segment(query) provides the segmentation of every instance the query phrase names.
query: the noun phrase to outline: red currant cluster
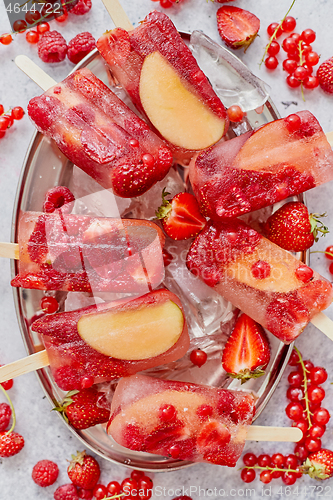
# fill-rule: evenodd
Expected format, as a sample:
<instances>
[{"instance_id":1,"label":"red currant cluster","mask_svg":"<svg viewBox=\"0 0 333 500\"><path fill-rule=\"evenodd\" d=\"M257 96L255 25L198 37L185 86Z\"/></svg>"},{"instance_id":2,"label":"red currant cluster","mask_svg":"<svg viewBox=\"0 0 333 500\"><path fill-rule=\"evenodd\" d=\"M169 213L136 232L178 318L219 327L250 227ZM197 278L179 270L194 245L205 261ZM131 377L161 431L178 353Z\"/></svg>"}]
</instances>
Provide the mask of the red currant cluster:
<instances>
[{"instance_id":1,"label":"red currant cluster","mask_svg":"<svg viewBox=\"0 0 333 500\"><path fill-rule=\"evenodd\" d=\"M6 112L5 113L4 108L2 104L0 104L0 139L4 137L6 133L7 129L9 129L13 124L15 119L16 120L21 120L23 117L25 113L22 107L17 106L10 110Z\"/></svg>"},{"instance_id":2,"label":"red currant cluster","mask_svg":"<svg viewBox=\"0 0 333 500\"><path fill-rule=\"evenodd\" d=\"M303 360L299 351L295 347L289 361L289 365L297 368L288 375L289 386L287 392L287 397L290 401L286 408L286 414L293 421L292 426L298 427L303 433L302 439L295 445L294 454L284 455L277 453L271 456L264 454L258 457L252 453L246 453L243 458L244 466L241 472L241 479L247 483L252 482L256 476L256 469L260 470L260 480L265 484L270 483L273 478L281 478L285 485L293 485L297 479L307 472L304 463L310 453L319 451L322 446L321 439L326 429L326 425L331 417L328 410L320 406L325 396L325 391L321 386L327 379L327 373L324 367L317 367L309 360Z\"/></svg>"},{"instance_id":3,"label":"red currant cluster","mask_svg":"<svg viewBox=\"0 0 333 500\"><path fill-rule=\"evenodd\" d=\"M16 417L14 408L11 400L7 392L7 391L13 387L13 380L11 379L0 384L0 392L2 391L8 402L0 403L0 457L4 458L12 456L20 452L25 445L24 438L16 432L13 432L16 424Z\"/></svg>"},{"instance_id":4,"label":"red currant cluster","mask_svg":"<svg viewBox=\"0 0 333 500\"><path fill-rule=\"evenodd\" d=\"M45 22L53 15L49 13L49 3L46 1L40 12L35 10L28 11L25 15L25 19L16 20L13 25L13 33L7 33L0 35L0 43L4 45L9 45L13 40L12 34L16 34L26 32L26 39L28 43L35 44L38 42L42 34L50 30L49 22ZM79 15L83 15L90 11L92 5L91 0L79 0L70 11L71 14ZM66 3L62 3L62 14L54 17L54 20L58 23L64 23L68 18L68 11L66 7Z\"/></svg>"},{"instance_id":5,"label":"red currant cluster","mask_svg":"<svg viewBox=\"0 0 333 500\"><path fill-rule=\"evenodd\" d=\"M159 2L161 7L166 9L172 7L173 5L181 3L184 0L153 0L151 1L158 2Z\"/></svg>"},{"instance_id":6,"label":"red currant cluster","mask_svg":"<svg viewBox=\"0 0 333 500\"><path fill-rule=\"evenodd\" d=\"M303 433L303 437L295 446L295 453L302 462L306 459L309 453L317 451L321 449L321 439L326 429L326 425L330 419L330 415L327 409L323 408L321 404L325 396L325 391L321 386L327 379L327 373L324 367L315 367L310 360L303 361L299 351L295 348L289 361L290 365L298 368L291 372L288 377L289 387L287 391L287 397L290 401L286 408L286 415L293 421L292 425L300 428Z\"/></svg>"},{"instance_id":7,"label":"red currant cluster","mask_svg":"<svg viewBox=\"0 0 333 500\"><path fill-rule=\"evenodd\" d=\"M333 261L333 245L331 245L327 247L324 253L325 253L326 258L330 261ZM333 276L333 262L331 262L329 266L329 271Z\"/></svg>"},{"instance_id":8,"label":"red currant cluster","mask_svg":"<svg viewBox=\"0 0 333 500\"><path fill-rule=\"evenodd\" d=\"M106 487L102 484L97 484L91 493L91 496L80 496L80 490L78 493L79 498L83 498L89 500L93 498L97 500L107 499L119 496L126 500L148 500L152 497L153 482L151 478L147 476L141 471L133 470L130 476L124 479L121 484L116 481L111 481Z\"/></svg>"},{"instance_id":9,"label":"red currant cluster","mask_svg":"<svg viewBox=\"0 0 333 500\"><path fill-rule=\"evenodd\" d=\"M280 44L276 39L286 33L290 33L283 41L281 45L283 50L288 55L283 61L283 68L288 74L286 81L289 87L296 88L302 85L307 89L313 89L319 86L318 78L312 74L314 66L318 64L319 60L319 55L312 48L312 44L316 38L316 33L311 29L304 30L301 34L293 32L296 26L296 22L295 18L287 15L281 23L273 23L268 26L267 31L270 38L269 42L266 47L264 59L267 53L268 57L265 60L266 69L275 70L279 63L277 55L280 51Z\"/></svg>"}]
</instances>

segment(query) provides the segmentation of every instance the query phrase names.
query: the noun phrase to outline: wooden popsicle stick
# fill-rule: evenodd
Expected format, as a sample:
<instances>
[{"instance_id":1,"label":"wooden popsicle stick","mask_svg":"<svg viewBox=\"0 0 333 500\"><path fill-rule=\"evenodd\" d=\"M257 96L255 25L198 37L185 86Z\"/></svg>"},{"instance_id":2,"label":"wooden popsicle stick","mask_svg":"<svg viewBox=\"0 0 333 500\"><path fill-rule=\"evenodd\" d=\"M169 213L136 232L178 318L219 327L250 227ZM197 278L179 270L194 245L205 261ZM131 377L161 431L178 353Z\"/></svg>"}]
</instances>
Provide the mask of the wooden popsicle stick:
<instances>
[{"instance_id":1,"label":"wooden popsicle stick","mask_svg":"<svg viewBox=\"0 0 333 500\"><path fill-rule=\"evenodd\" d=\"M19 376L45 367L49 365L49 361L46 349L38 352L21 359L5 365L0 367L0 383L5 381Z\"/></svg>"},{"instance_id":2,"label":"wooden popsicle stick","mask_svg":"<svg viewBox=\"0 0 333 500\"><path fill-rule=\"evenodd\" d=\"M321 312L317 314L312 318L311 323L315 326L322 332L331 340L333 341L333 321L329 318L322 312Z\"/></svg>"},{"instance_id":3,"label":"wooden popsicle stick","mask_svg":"<svg viewBox=\"0 0 333 500\"><path fill-rule=\"evenodd\" d=\"M1 242L0 243L0 257L13 259L18 260L19 260L19 245L15 243Z\"/></svg>"},{"instance_id":4,"label":"wooden popsicle stick","mask_svg":"<svg viewBox=\"0 0 333 500\"><path fill-rule=\"evenodd\" d=\"M24 55L18 55L15 59L15 63L19 69L20 69L32 80L41 88L45 91L58 83L52 78L43 70L28 57Z\"/></svg>"},{"instance_id":5,"label":"wooden popsicle stick","mask_svg":"<svg viewBox=\"0 0 333 500\"><path fill-rule=\"evenodd\" d=\"M333 131L332 131L328 133L327 132L326 137L328 141L332 148L333 146Z\"/></svg>"},{"instance_id":6,"label":"wooden popsicle stick","mask_svg":"<svg viewBox=\"0 0 333 500\"><path fill-rule=\"evenodd\" d=\"M126 13L118 0L102 0L105 7L116 27L119 27L129 31L133 30L134 28Z\"/></svg>"},{"instance_id":7,"label":"wooden popsicle stick","mask_svg":"<svg viewBox=\"0 0 333 500\"><path fill-rule=\"evenodd\" d=\"M246 440L261 441L269 441L292 442L297 442L302 438L303 434L299 428L295 427L281 427L265 426L261 426L251 425L248 430Z\"/></svg>"}]
</instances>

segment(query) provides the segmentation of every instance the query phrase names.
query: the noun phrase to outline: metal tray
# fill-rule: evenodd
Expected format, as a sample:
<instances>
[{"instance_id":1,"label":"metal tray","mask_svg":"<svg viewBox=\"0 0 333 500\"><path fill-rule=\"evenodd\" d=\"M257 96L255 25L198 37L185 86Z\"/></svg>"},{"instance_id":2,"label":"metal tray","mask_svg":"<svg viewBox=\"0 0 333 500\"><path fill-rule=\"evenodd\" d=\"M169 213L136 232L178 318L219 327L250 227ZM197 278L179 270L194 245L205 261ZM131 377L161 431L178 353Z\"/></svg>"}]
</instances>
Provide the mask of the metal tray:
<instances>
[{"instance_id":1,"label":"metal tray","mask_svg":"<svg viewBox=\"0 0 333 500\"><path fill-rule=\"evenodd\" d=\"M71 185L73 166L59 150L55 144L40 133L35 132L27 152L18 186L13 215L11 238L13 242L17 242L17 228L20 211L41 211L45 192L54 185ZM63 422L83 444L105 459L134 468L149 471L159 471L174 470L190 466L190 462L171 459L144 453L133 452L116 444L105 432L105 426L99 425L83 431L77 431L68 425L59 414ZM255 419L260 415L273 393L285 369L293 346L287 346L269 334L271 343L271 360L265 375L246 384L243 388L254 390L259 397ZM29 355L43 348L38 337L30 331L29 326L36 317L40 315L40 300L45 295L44 291L13 288L14 300L22 338ZM206 368L189 367L188 359L176 364L172 373L173 378L238 389L239 381L228 379L223 372L219 356L215 349L213 363ZM96 49L77 65L75 69L85 66L106 83L112 85L109 71ZM54 382L49 368L38 370L37 376L46 395L52 405L63 398L63 393ZM253 128L278 118L278 114L272 102L268 99L261 114L252 111L247 113L247 122ZM66 292L50 292L55 294L62 308L66 296ZM12 261L11 271L13 278L17 271L17 263ZM194 345L203 345L204 337L194 338ZM157 376L165 377L169 372L162 369L156 371ZM235 133L231 128L229 138L234 137ZM233 54L229 53L235 60L240 61ZM184 38L188 39L189 34L183 34ZM254 217L262 217L260 212ZM306 259L305 255L297 256ZM224 341L228 337L224 333ZM296 199L304 200L302 196Z\"/></svg>"}]
</instances>

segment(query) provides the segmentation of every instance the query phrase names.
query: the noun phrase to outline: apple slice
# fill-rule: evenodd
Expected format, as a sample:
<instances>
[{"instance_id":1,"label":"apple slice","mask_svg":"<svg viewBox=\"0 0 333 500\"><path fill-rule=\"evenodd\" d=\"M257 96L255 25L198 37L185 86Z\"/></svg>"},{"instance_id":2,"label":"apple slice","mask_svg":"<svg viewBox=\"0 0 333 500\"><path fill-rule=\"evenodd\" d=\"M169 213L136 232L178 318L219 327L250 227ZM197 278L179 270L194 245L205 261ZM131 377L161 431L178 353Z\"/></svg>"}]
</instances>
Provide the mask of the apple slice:
<instances>
[{"instance_id":1,"label":"apple slice","mask_svg":"<svg viewBox=\"0 0 333 500\"><path fill-rule=\"evenodd\" d=\"M164 138L174 145L191 150L201 150L214 144L223 136L225 121L214 114L212 110L201 101L184 83L170 64L159 52L153 52L144 59L140 76L139 92L142 105L147 115L152 123Z\"/></svg>"},{"instance_id":2,"label":"apple slice","mask_svg":"<svg viewBox=\"0 0 333 500\"><path fill-rule=\"evenodd\" d=\"M158 304L142 306L138 309L130 309L123 311L111 311L101 312L84 315L79 319L77 327L80 336L91 347L102 354L123 360L141 360L155 357L167 351L176 344L183 331L184 325L184 317L180 307L170 300Z\"/></svg>"}]
</instances>

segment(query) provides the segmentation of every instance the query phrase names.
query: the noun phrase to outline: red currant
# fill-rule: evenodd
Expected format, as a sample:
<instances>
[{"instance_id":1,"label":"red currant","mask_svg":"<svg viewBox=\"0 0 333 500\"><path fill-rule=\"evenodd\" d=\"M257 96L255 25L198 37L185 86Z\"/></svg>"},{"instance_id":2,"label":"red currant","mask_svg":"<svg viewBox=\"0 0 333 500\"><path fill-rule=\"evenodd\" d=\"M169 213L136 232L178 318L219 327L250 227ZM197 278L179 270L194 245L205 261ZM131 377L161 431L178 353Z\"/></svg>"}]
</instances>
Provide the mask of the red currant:
<instances>
[{"instance_id":1,"label":"red currant","mask_svg":"<svg viewBox=\"0 0 333 500\"><path fill-rule=\"evenodd\" d=\"M41 17L41 13L40 15L39 11L30 11L26 13L25 18L25 19L28 24L32 24L39 20Z\"/></svg>"},{"instance_id":2,"label":"red currant","mask_svg":"<svg viewBox=\"0 0 333 500\"><path fill-rule=\"evenodd\" d=\"M197 408L196 412L201 421L204 421L208 419L213 413L213 408L211 405L203 404ZM246 464L244 465L248 465L250 464Z\"/></svg>"},{"instance_id":3,"label":"red currant","mask_svg":"<svg viewBox=\"0 0 333 500\"><path fill-rule=\"evenodd\" d=\"M303 378L301 374L297 371L292 371L294 372L290 372L288 376L288 383L293 387L301 387L303 380Z\"/></svg>"},{"instance_id":4,"label":"red currant","mask_svg":"<svg viewBox=\"0 0 333 500\"><path fill-rule=\"evenodd\" d=\"M298 402L292 402L287 405L286 410L285 410L288 417L289 418L294 421L297 421L302 419L304 410L302 405Z\"/></svg>"},{"instance_id":5,"label":"red currant","mask_svg":"<svg viewBox=\"0 0 333 500\"><path fill-rule=\"evenodd\" d=\"M13 125L14 121L14 120L11 114L5 114L4 116L5 118L6 116L9 121L8 128L9 128Z\"/></svg>"},{"instance_id":6,"label":"red currant","mask_svg":"<svg viewBox=\"0 0 333 500\"><path fill-rule=\"evenodd\" d=\"M270 44L267 50L267 52L270 56L274 56L278 54L280 50L280 45L277 41L273 40Z\"/></svg>"},{"instance_id":7,"label":"red currant","mask_svg":"<svg viewBox=\"0 0 333 500\"><path fill-rule=\"evenodd\" d=\"M311 66L316 66L314 65L318 64L320 56L319 58L319 56L316 52L312 51L305 55L305 60L307 64Z\"/></svg>"},{"instance_id":8,"label":"red currant","mask_svg":"<svg viewBox=\"0 0 333 500\"><path fill-rule=\"evenodd\" d=\"M2 386L6 391L12 388L14 383L13 379L10 379L6 381L1 383ZM0 365L0 366L4 366L2 365Z\"/></svg>"},{"instance_id":9,"label":"red currant","mask_svg":"<svg viewBox=\"0 0 333 500\"><path fill-rule=\"evenodd\" d=\"M301 47L302 53L304 56L308 53L312 51L312 47L311 45L304 43L306 42L301 42Z\"/></svg>"},{"instance_id":10,"label":"red currant","mask_svg":"<svg viewBox=\"0 0 333 500\"><path fill-rule=\"evenodd\" d=\"M273 454L271 459L272 465L273 467L280 468L284 468L285 460L285 456L280 453L275 453L277 454Z\"/></svg>"},{"instance_id":11,"label":"red currant","mask_svg":"<svg viewBox=\"0 0 333 500\"><path fill-rule=\"evenodd\" d=\"M310 437L315 439L317 438L321 438L325 432L326 428L326 426L321 426L317 424L316 425L312 425L312 426L309 430L309 435Z\"/></svg>"},{"instance_id":12,"label":"red currant","mask_svg":"<svg viewBox=\"0 0 333 500\"><path fill-rule=\"evenodd\" d=\"M282 28L284 32L291 32L295 29L296 25L296 21L294 17L290 16L287 16L282 23Z\"/></svg>"},{"instance_id":13,"label":"red currant","mask_svg":"<svg viewBox=\"0 0 333 500\"><path fill-rule=\"evenodd\" d=\"M297 427L298 428L302 431L303 435L303 437L297 442L303 442L306 435L308 429L308 425L306 421L304 420L300 420L298 421L294 421L292 425L293 427Z\"/></svg>"},{"instance_id":14,"label":"red currant","mask_svg":"<svg viewBox=\"0 0 333 500\"><path fill-rule=\"evenodd\" d=\"M88 489L80 488L82 487L77 487L77 495L80 499L87 500L92 500L93 496L93 491Z\"/></svg>"},{"instance_id":15,"label":"red currant","mask_svg":"<svg viewBox=\"0 0 333 500\"><path fill-rule=\"evenodd\" d=\"M297 45L301 39L301 35L297 33L291 33L289 36L289 38L293 38L295 41Z\"/></svg>"},{"instance_id":16,"label":"red currant","mask_svg":"<svg viewBox=\"0 0 333 500\"><path fill-rule=\"evenodd\" d=\"M291 401L295 401L297 402L303 399L303 392L301 388L297 387L289 387L286 394L288 399Z\"/></svg>"},{"instance_id":17,"label":"red currant","mask_svg":"<svg viewBox=\"0 0 333 500\"><path fill-rule=\"evenodd\" d=\"M286 82L288 86L292 88L296 88L300 86L301 84L301 82L296 78L292 75L288 75L287 79L286 77Z\"/></svg>"},{"instance_id":18,"label":"red currant","mask_svg":"<svg viewBox=\"0 0 333 500\"><path fill-rule=\"evenodd\" d=\"M274 36L278 37L281 36L283 32L281 28L280 26L279 28L279 23L274 22L269 25L267 29L267 34L268 32L269 37L272 37L276 29L277 29L276 35Z\"/></svg>"},{"instance_id":19,"label":"red currant","mask_svg":"<svg viewBox=\"0 0 333 500\"><path fill-rule=\"evenodd\" d=\"M150 500L150 499L152 496L152 490L147 490L139 492L139 499L142 500ZM131 500L135 500L136 498L133 494L133 497L131 497Z\"/></svg>"},{"instance_id":20,"label":"red currant","mask_svg":"<svg viewBox=\"0 0 333 500\"><path fill-rule=\"evenodd\" d=\"M143 477L139 479L139 489L147 490L153 488L153 482L151 478L145 475Z\"/></svg>"},{"instance_id":21,"label":"red currant","mask_svg":"<svg viewBox=\"0 0 333 500\"><path fill-rule=\"evenodd\" d=\"M317 409L313 412L313 414L312 419L313 423L320 425L325 425L329 422L330 418L330 414L327 409L321 407Z\"/></svg>"},{"instance_id":22,"label":"red currant","mask_svg":"<svg viewBox=\"0 0 333 500\"><path fill-rule=\"evenodd\" d=\"M121 487L118 481L111 481L107 486L107 494L108 496L112 496L119 495L121 491Z\"/></svg>"},{"instance_id":23,"label":"red currant","mask_svg":"<svg viewBox=\"0 0 333 500\"><path fill-rule=\"evenodd\" d=\"M138 482L140 478L141 478L145 475L143 471L135 470L134 469L131 473L131 478L137 481Z\"/></svg>"},{"instance_id":24,"label":"red currant","mask_svg":"<svg viewBox=\"0 0 333 500\"><path fill-rule=\"evenodd\" d=\"M292 454L290 454L285 457L285 467L288 468L292 469L296 469L298 462L296 455Z\"/></svg>"},{"instance_id":25,"label":"red currant","mask_svg":"<svg viewBox=\"0 0 333 500\"><path fill-rule=\"evenodd\" d=\"M316 33L311 29L305 29L301 34L301 39L307 43L309 44L315 41L316 37Z\"/></svg>"},{"instance_id":26,"label":"red currant","mask_svg":"<svg viewBox=\"0 0 333 500\"><path fill-rule=\"evenodd\" d=\"M289 132L290 133L297 132L299 129L301 124L301 120L299 116L296 114L291 114L285 118L285 123Z\"/></svg>"},{"instance_id":27,"label":"red currant","mask_svg":"<svg viewBox=\"0 0 333 500\"><path fill-rule=\"evenodd\" d=\"M10 121L8 115L4 115L0 116L0 130L5 131L8 129L10 125Z\"/></svg>"},{"instance_id":28,"label":"red currant","mask_svg":"<svg viewBox=\"0 0 333 500\"><path fill-rule=\"evenodd\" d=\"M329 271L331 275L332 274L333 276L333 263L331 263L329 267Z\"/></svg>"},{"instance_id":29,"label":"red currant","mask_svg":"<svg viewBox=\"0 0 333 500\"><path fill-rule=\"evenodd\" d=\"M4 108L2 104L0 104L0 114L1 116L4 112Z\"/></svg>"},{"instance_id":30,"label":"red currant","mask_svg":"<svg viewBox=\"0 0 333 500\"><path fill-rule=\"evenodd\" d=\"M241 478L243 482L248 483L252 482L255 478L256 477L256 473L254 469L250 469L244 468L241 472Z\"/></svg>"},{"instance_id":31,"label":"red currant","mask_svg":"<svg viewBox=\"0 0 333 500\"><path fill-rule=\"evenodd\" d=\"M315 452L320 450L321 446L321 440L318 438L312 438L310 437L305 439L304 446L309 452Z\"/></svg>"},{"instance_id":32,"label":"red currant","mask_svg":"<svg viewBox=\"0 0 333 500\"><path fill-rule=\"evenodd\" d=\"M294 484L296 482L297 478L295 473L293 472L285 472L284 474L283 472L282 479L283 483L289 486Z\"/></svg>"},{"instance_id":33,"label":"red currant","mask_svg":"<svg viewBox=\"0 0 333 500\"><path fill-rule=\"evenodd\" d=\"M176 418L177 412L176 408L173 405L169 404L164 404L160 406L158 414L160 420L164 422L168 422L173 420Z\"/></svg>"},{"instance_id":34,"label":"red currant","mask_svg":"<svg viewBox=\"0 0 333 500\"><path fill-rule=\"evenodd\" d=\"M302 66L298 66L295 71L293 75L294 75L294 77L301 81L303 81L308 76L308 71ZM313 272L312 273L313 275Z\"/></svg>"},{"instance_id":35,"label":"red currant","mask_svg":"<svg viewBox=\"0 0 333 500\"><path fill-rule=\"evenodd\" d=\"M35 44L39 41L39 34L37 31L31 30L26 33L26 39L28 43Z\"/></svg>"},{"instance_id":36,"label":"red currant","mask_svg":"<svg viewBox=\"0 0 333 500\"><path fill-rule=\"evenodd\" d=\"M16 107L14 107L11 112L12 117L14 120L18 120L22 119L25 113L22 107L18 106Z\"/></svg>"},{"instance_id":37,"label":"red currant","mask_svg":"<svg viewBox=\"0 0 333 500\"><path fill-rule=\"evenodd\" d=\"M27 27L27 24L25 20L18 20L13 23L13 30L20 33L25 31Z\"/></svg>"},{"instance_id":38,"label":"red currant","mask_svg":"<svg viewBox=\"0 0 333 500\"><path fill-rule=\"evenodd\" d=\"M263 454L258 457L258 465L261 467L271 467L272 463L271 462L271 458L270 456L266 454Z\"/></svg>"},{"instance_id":39,"label":"red currant","mask_svg":"<svg viewBox=\"0 0 333 500\"><path fill-rule=\"evenodd\" d=\"M98 484L94 487L93 492L93 496L94 496L96 500L101 500L105 498L107 494L107 490L105 486L101 484Z\"/></svg>"},{"instance_id":40,"label":"red currant","mask_svg":"<svg viewBox=\"0 0 333 500\"><path fill-rule=\"evenodd\" d=\"M324 399L325 395L325 391L322 387L313 385L311 385L308 389L308 395L309 401L315 404L317 404L321 402Z\"/></svg>"},{"instance_id":41,"label":"red currant","mask_svg":"<svg viewBox=\"0 0 333 500\"><path fill-rule=\"evenodd\" d=\"M313 67L305 63L304 65L303 63L303 67L307 69L308 73L308 75L311 75L313 72Z\"/></svg>"},{"instance_id":42,"label":"red currant","mask_svg":"<svg viewBox=\"0 0 333 500\"><path fill-rule=\"evenodd\" d=\"M4 45L9 45L13 40L11 34L7 33L0 35L0 43Z\"/></svg>"},{"instance_id":43,"label":"red currant","mask_svg":"<svg viewBox=\"0 0 333 500\"><path fill-rule=\"evenodd\" d=\"M248 453L246 453L243 457L243 461L244 465L251 467L253 467L257 462L257 458L255 454L250 452Z\"/></svg>"},{"instance_id":44,"label":"red currant","mask_svg":"<svg viewBox=\"0 0 333 500\"><path fill-rule=\"evenodd\" d=\"M306 89L310 89L310 90L318 87L319 85L319 81L317 77L309 75L303 82L303 84Z\"/></svg>"},{"instance_id":45,"label":"red currant","mask_svg":"<svg viewBox=\"0 0 333 500\"><path fill-rule=\"evenodd\" d=\"M283 50L288 53L295 53L296 50L297 52L297 45L294 39L290 37L288 37L284 39L282 45Z\"/></svg>"},{"instance_id":46,"label":"red currant","mask_svg":"<svg viewBox=\"0 0 333 500\"><path fill-rule=\"evenodd\" d=\"M160 4L162 8L168 8L172 7L173 3L171 0L160 0Z\"/></svg>"},{"instance_id":47,"label":"red currant","mask_svg":"<svg viewBox=\"0 0 333 500\"><path fill-rule=\"evenodd\" d=\"M265 65L267 69L273 70L277 68L278 64L278 59L274 56L270 56L265 59Z\"/></svg>"},{"instance_id":48,"label":"red currant","mask_svg":"<svg viewBox=\"0 0 333 500\"><path fill-rule=\"evenodd\" d=\"M293 59L285 59L283 62L283 68L287 73L292 74L295 70L297 67L297 62Z\"/></svg>"},{"instance_id":49,"label":"red currant","mask_svg":"<svg viewBox=\"0 0 333 500\"><path fill-rule=\"evenodd\" d=\"M325 251L325 255L327 259L332 260L333 260L333 245L329 246L328 246Z\"/></svg>"},{"instance_id":50,"label":"red currant","mask_svg":"<svg viewBox=\"0 0 333 500\"><path fill-rule=\"evenodd\" d=\"M288 365L293 366L298 366L300 360L298 355L295 349L293 349L290 356L288 363ZM297 116L299 119L298 115L288 115L291 116Z\"/></svg>"},{"instance_id":51,"label":"red currant","mask_svg":"<svg viewBox=\"0 0 333 500\"><path fill-rule=\"evenodd\" d=\"M45 22L40 24L37 27L37 31L39 34L43 34L51 29L49 23Z\"/></svg>"},{"instance_id":52,"label":"red currant","mask_svg":"<svg viewBox=\"0 0 333 500\"><path fill-rule=\"evenodd\" d=\"M310 370L314 367L313 363L309 360L304 360L306 361L303 361L304 366L307 373L310 373ZM302 366L303 365L299 364L298 369L298 370L303 376L303 371Z\"/></svg>"},{"instance_id":53,"label":"red currant","mask_svg":"<svg viewBox=\"0 0 333 500\"><path fill-rule=\"evenodd\" d=\"M258 260L253 264L251 268L251 272L254 278L259 279L264 279L270 276L271 272L271 268L270 264L265 261L261 260Z\"/></svg>"},{"instance_id":54,"label":"red currant","mask_svg":"<svg viewBox=\"0 0 333 500\"><path fill-rule=\"evenodd\" d=\"M190 355L190 359L193 364L199 367L200 367L206 363L207 359L207 355L205 352L200 349L196 349L192 351Z\"/></svg>"},{"instance_id":55,"label":"red currant","mask_svg":"<svg viewBox=\"0 0 333 500\"><path fill-rule=\"evenodd\" d=\"M266 484L270 483L272 479L272 475L270 471L266 470L262 470L260 473L260 481Z\"/></svg>"},{"instance_id":56,"label":"red currant","mask_svg":"<svg viewBox=\"0 0 333 500\"><path fill-rule=\"evenodd\" d=\"M294 451L295 454L301 462L305 461L309 453L309 452L305 447L303 444L296 444Z\"/></svg>"},{"instance_id":57,"label":"red currant","mask_svg":"<svg viewBox=\"0 0 333 500\"><path fill-rule=\"evenodd\" d=\"M326 369L323 367L313 367L310 371L309 378L313 384L318 385L322 384L326 381L328 377Z\"/></svg>"},{"instance_id":58,"label":"red currant","mask_svg":"<svg viewBox=\"0 0 333 500\"><path fill-rule=\"evenodd\" d=\"M67 9L64 8L63 14L55 17L55 21L59 23L62 23L66 21L68 17L68 14Z\"/></svg>"},{"instance_id":59,"label":"red currant","mask_svg":"<svg viewBox=\"0 0 333 500\"><path fill-rule=\"evenodd\" d=\"M121 489L126 495L130 495L131 491L133 490L137 490L138 488L138 482L135 480L129 477L128 477L124 479L121 484Z\"/></svg>"},{"instance_id":60,"label":"red currant","mask_svg":"<svg viewBox=\"0 0 333 500\"><path fill-rule=\"evenodd\" d=\"M227 109L227 113L230 120L230 121L234 122L238 122L242 121L243 117L244 117L244 113L240 107L241 106L236 105L232 105Z\"/></svg>"},{"instance_id":61,"label":"red currant","mask_svg":"<svg viewBox=\"0 0 333 500\"><path fill-rule=\"evenodd\" d=\"M47 314L51 314L56 312L58 310L59 306L58 302L54 297L50 297L46 296L41 299L41 304L40 302L41 309L47 313Z\"/></svg>"}]
</instances>

